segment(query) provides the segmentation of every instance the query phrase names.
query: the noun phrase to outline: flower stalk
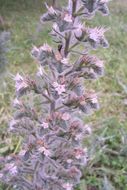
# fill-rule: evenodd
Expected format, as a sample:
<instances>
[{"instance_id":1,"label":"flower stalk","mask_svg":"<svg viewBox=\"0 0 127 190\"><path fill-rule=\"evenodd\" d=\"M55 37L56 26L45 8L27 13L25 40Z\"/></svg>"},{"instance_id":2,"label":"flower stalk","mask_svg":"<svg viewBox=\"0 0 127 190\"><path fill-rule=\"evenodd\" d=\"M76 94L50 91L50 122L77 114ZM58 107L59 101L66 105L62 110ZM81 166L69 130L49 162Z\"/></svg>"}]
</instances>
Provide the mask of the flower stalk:
<instances>
[{"instance_id":1,"label":"flower stalk","mask_svg":"<svg viewBox=\"0 0 127 190\"><path fill-rule=\"evenodd\" d=\"M6 157L1 163L3 166L0 172L0 180L4 183L11 185L15 190L74 190L80 182L82 175L82 167L85 167L90 158L86 147L83 147L82 141L86 136L90 135L92 131L90 126L85 124L81 118L86 114L91 113L99 108L98 100L95 91L91 90L85 90L84 87L83 81L97 79L103 75L104 65L103 61L97 57L92 55L90 51L99 48L105 48L109 46L104 34L107 30L101 27L89 28L86 25L82 24L82 20L85 19L92 18L95 14L98 11L107 16L108 12L107 1L97 0L68 0L68 5L65 7L58 8L53 0L53 7L46 4L47 12L41 16L41 20L42 24L49 21L53 22L53 25L51 34L54 40L57 44L57 49L55 49L46 44L39 47L33 47L31 54L32 56L38 64L38 71L36 77L33 79L30 77L17 74L15 78L16 98L14 105L15 110L13 118L10 124L9 131L22 137L21 147L18 153L19 145L14 154ZM78 45L82 45L85 50L81 51L77 49ZM71 58L76 53L76 60L73 62Z\"/></svg>"}]
</instances>

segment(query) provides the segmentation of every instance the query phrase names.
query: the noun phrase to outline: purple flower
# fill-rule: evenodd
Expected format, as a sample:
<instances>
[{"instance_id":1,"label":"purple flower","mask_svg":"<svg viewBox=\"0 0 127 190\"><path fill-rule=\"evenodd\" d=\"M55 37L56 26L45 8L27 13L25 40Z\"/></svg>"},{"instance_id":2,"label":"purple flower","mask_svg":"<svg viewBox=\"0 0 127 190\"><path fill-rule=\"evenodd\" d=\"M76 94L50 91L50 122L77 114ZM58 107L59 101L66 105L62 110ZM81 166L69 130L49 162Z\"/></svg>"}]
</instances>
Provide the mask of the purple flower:
<instances>
[{"instance_id":1,"label":"purple flower","mask_svg":"<svg viewBox=\"0 0 127 190\"><path fill-rule=\"evenodd\" d=\"M19 107L20 109L23 105L22 101L21 101L17 98L15 98L13 102L13 106L18 109Z\"/></svg>"},{"instance_id":2,"label":"purple flower","mask_svg":"<svg viewBox=\"0 0 127 190\"><path fill-rule=\"evenodd\" d=\"M69 113L63 113L62 118L63 120L68 121L71 117Z\"/></svg>"},{"instance_id":3,"label":"purple flower","mask_svg":"<svg viewBox=\"0 0 127 190\"><path fill-rule=\"evenodd\" d=\"M49 7L46 2L45 4L47 9L49 13L53 15L53 14L57 14L57 13L53 7L51 6Z\"/></svg>"},{"instance_id":4,"label":"purple flower","mask_svg":"<svg viewBox=\"0 0 127 190\"><path fill-rule=\"evenodd\" d=\"M97 104L98 102L97 96L96 93L91 93L90 95L89 93L89 98L90 100L93 104Z\"/></svg>"},{"instance_id":5,"label":"purple flower","mask_svg":"<svg viewBox=\"0 0 127 190\"><path fill-rule=\"evenodd\" d=\"M38 49L41 51L50 52L52 52L52 48L46 43Z\"/></svg>"},{"instance_id":6,"label":"purple flower","mask_svg":"<svg viewBox=\"0 0 127 190\"><path fill-rule=\"evenodd\" d=\"M13 120L10 121L9 128L10 131L13 131L15 127L18 123L18 121L13 119Z\"/></svg>"},{"instance_id":7,"label":"purple flower","mask_svg":"<svg viewBox=\"0 0 127 190\"><path fill-rule=\"evenodd\" d=\"M65 183L62 185L64 189L69 190L73 190L73 184L69 183Z\"/></svg>"},{"instance_id":8,"label":"purple flower","mask_svg":"<svg viewBox=\"0 0 127 190\"><path fill-rule=\"evenodd\" d=\"M14 79L16 83L15 86L17 92L19 93L24 91L29 88L29 86L26 80L18 73Z\"/></svg>"},{"instance_id":9,"label":"purple flower","mask_svg":"<svg viewBox=\"0 0 127 190\"><path fill-rule=\"evenodd\" d=\"M64 83L63 85L59 84L56 82L55 83L54 81L53 86L57 92L58 94L59 95L60 95L66 91Z\"/></svg>"},{"instance_id":10,"label":"purple flower","mask_svg":"<svg viewBox=\"0 0 127 190\"><path fill-rule=\"evenodd\" d=\"M49 157L51 154L51 152L46 148L42 146L38 148L38 150L41 154L42 153L47 157Z\"/></svg>"},{"instance_id":11,"label":"purple flower","mask_svg":"<svg viewBox=\"0 0 127 190\"><path fill-rule=\"evenodd\" d=\"M56 23L54 23L52 28L54 29L52 30L58 31L59 29L58 24Z\"/></svg>"},{"instance_id":12,"label":"purple flower","mask_svg":"<svg viewBox=\"0 0 127 190\"><path fill-rule=\"evenodd\" d=\"M90 126L89 125L85 125L84 127L85 133L90 135L91 133L92 135L92 130Z\"/></svg>"},{"instance_id":13,"label":"purple flower","mask_svg":"<svg viewBox=\"0 0 127 190\"><path fill-rule=\"evenodd\" d=\"M61 64L62 63L66 65L68 64L68 58L64 58L61 60Z\"/></svg>"},{"instance_id":14,"label":"purple flower","mask_svg":"<svg viewBox=\"0 0 127 190\"><path fill-rule=\"evenodd\" d=\"M39 53L39 49L35 46L34 46L31 52L31 55L35 58L37 58Z\"/></svg>"},{"instance_id":15,"label":"purple flower","mask_svg":"<svg viewBox=\"0 0 127 190\"><path fill-rule=\"evenodd\" d=\"M82 134L76 134L75 139L77 141L78 141L82 140L83 136Z\"/></svg>"},{"instance_id":16,"label":"purple flower","mask_svg":"<svg viewBox=\"0 0 127 190\"><path fill-rule=\"evenodd\" d=\"M49 124L46 122L44 122L40 125L45 129L49 128Z\"/></svg>"},{"instance_id":17,"label":"purple flower","mask_svg":"<svg viewBox=\"0 0 127 190\"><path fill-rule=\"evenodd\" d=\"M87 151L86 147L85 149L78 148L77 147L74 151L75 158L77 159L81 159L85 156L83 155L86 155Z\"/></svg>"},{"instance_id":18,"label":"purple flower","mask_svg":"<svg viewBox=\"0 0 127 190\"><path fill-rule=\"evenodd\" d=\"M0 178L1 180L4 176L1 172L0 174Z\"/></svg>"},{"instance_id":19,"label":"purple flower","mask_svg":"<svg viewBox=\"0 0 127 190\"><path fill-rule=\"evenodd\" d=\"M107 30L104 28L100 27L98 28L97 26L96 28L90 29L88 29L89 38L98 43L100 42L100 40L105 38L104 35L104 34Z\"/></svg>"},{"instance_id":20,"label":"purple flower","mask_svg":"<svg viewBox=\"0 0 127 190\"><path fill-rule=\"evenodd\" d=\"M69 23L73 22L72 15L71 15L67 13L66 13L64 17L64 21L69 22Z\"/></svg>"},{"instance_id":21,"label":"purple flower","mask_svg":"<svg viewBox=\"0 0 127 190\"><path fill-rule=\"evenodd\" d=\"M26 153L26 150L20 150L19 155L19 156L23 157Z\"/></svg>"},{"instance_id":22,"label":"purple flower","mask_svg":"<svg viewBox=\"0 0 127 190\"><path fill-rule=\"evenodd\" d=\"M38 71L37 76L42 77L44 73L42 72L44 72L41 66L38 68Z\"/></svg>"},{"instance_id":23,"label":"purple flower","mask_svg":"<svg viewBox=\"0 0 127 190\"><path fill-rule=\"evenodd\" d=\"M13 176L14 176L18 173L18 169L16 165L13 163L8 163L10 164L6 164L6 169L10 171L8 172Z\"/></svg>"}]
</instances>

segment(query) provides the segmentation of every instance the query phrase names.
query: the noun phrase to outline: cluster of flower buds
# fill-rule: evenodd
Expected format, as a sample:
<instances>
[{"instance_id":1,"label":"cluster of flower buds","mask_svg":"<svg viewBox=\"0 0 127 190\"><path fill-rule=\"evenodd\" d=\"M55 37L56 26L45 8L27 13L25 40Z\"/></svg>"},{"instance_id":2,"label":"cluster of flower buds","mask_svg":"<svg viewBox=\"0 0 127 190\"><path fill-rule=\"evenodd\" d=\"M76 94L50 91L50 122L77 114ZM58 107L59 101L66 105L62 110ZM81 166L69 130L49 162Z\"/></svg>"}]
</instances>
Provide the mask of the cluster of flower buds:
<instances>
[{"instance_id":1,"label":"cluster of flower buds","mask_svg":"<svg viewBox=\"0 0 127 190\"><path fill-rule=\"evenodd\" d=\"M106 0L68 0L68 4L67 7L61 8L46 5L48 11L41 18L42 23L48 21L52 21L53 25L51 34L57 44L57 48L55 49L46 44L39 47L33 47L31 54L34 58L38 67L38 71L34 81L29 77L22 76L18 73L14 79L16 84L16 98L13 104L16 110L14 116L11 121L9 127L10 132L15 133L23 138L21 148L18 153L6 158L2 162L3 167L1 167L0 176L1 181L10 185L17 190L73 190L80 182L82 167L86 165L89 159L89 152L82 144L83 138L91 134L91 128L88 124L84 124L81 119L82 115L89 113L99 107L96 93L92 90L88 90L84 89L83 81L89 79L89 80L99 78L103 73L104 67L103 61L87 52L78 51L77 46L82 44L85 45L91 49L99 47L107 47L107 42L104 36L106 29L102 28L88 28L81 23L83 17L87 18L97 11L101 11L105 16L108 12ZM76 61L73 60L73 54L76 54ZM89 42L91 46L87 46Z\"/></svg>"},{"instance_id":2,"label":"cluster of flower buds","mask_svg":"<svg viewBox=\"0 0 127 190\"><path fill-rule=\"evenodd\" d=\"M110 0L80 0L83 2L85 10L86 8L88 12L88 13L92 14L96 12L96 11L100 11L103 15L108 15L109 14L109 10L107 4L107 2Z\"/></svg>"},{"instance_id":3,"label":"cluster of flower buds","mask_svg":"<svg viewBox=\"0 0 127 190\"><path fill-rule=\"evenodd\" d=\"M99 58L95 56L91 56L87 54L83 56L76 62L75 63L75 64L73 68L73 70L79 74L79 76L81 76L87 79L94 79L98 78L98 77L103 75L104 71L104 61L99 59Z\"/></svg>"}]
</instances>

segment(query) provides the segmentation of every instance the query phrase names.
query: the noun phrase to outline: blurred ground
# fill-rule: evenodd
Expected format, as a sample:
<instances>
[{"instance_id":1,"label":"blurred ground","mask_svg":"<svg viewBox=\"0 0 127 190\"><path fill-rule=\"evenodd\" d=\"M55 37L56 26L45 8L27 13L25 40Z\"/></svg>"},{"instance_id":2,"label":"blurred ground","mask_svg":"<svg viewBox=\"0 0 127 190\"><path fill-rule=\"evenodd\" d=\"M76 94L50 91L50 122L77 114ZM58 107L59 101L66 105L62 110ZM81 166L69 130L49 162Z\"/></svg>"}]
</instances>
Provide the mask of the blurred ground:
<instances>
[{"instance_id":1,"label":"blurred ground","mask_svg":"<svg viewBox=\"0 0 127 190\"><path fill-rule=\"evenodd\" d=\"M109 17L103 17L99 14L91 21L87 21L86 24L90 24L92 26L105 26L109 28L107 35L110 44L110 48L108 49L97 50L95 53L105 60L105 76L97 81L90 83L86 83L86 88L94 88L98 93L101 105L100 110L93 115L84 119L86 122L90 122L93 124L94 134L91 138L87 140L90 146L91 154L95 153L95 155L84 172L84 178L81 185L80 190L102 190L104 186L108 187L103 190L127 190L127 118L127 44L127 0L115 0L110 3L110 9L111 13ZM44 42L52 43L51 39L48 33L50 30L50 26L42 27L39 22L39 16L43 13L44 9L41 1L30 0L28 1L20 0L20 4L18 1L6 0L0 0L0 13L10 25L11 37L11 49L8 55L9 64L8 68L9 72L5 74L7 75L0 92L0 129L1 137L0 154L5 154L8 152L12 152L15 147L17 142L17 138L11 139L10 135L6 134L6 129L8 121L11 116L11 108L10 104L13 98L14 92L14 85L9 73L14 73L18 72L34 74L36 66L30 55L30 51L33 45L40 45Z\"/></svg>"}]
</instances>

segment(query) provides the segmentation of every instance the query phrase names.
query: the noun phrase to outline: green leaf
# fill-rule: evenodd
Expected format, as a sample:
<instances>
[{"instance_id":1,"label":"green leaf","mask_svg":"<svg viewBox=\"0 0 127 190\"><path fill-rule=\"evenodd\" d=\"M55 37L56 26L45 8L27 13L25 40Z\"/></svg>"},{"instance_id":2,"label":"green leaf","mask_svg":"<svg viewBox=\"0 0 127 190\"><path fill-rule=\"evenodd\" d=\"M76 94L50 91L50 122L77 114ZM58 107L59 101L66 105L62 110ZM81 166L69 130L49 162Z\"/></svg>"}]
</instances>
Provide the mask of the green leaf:
<instances>
[{"instance_id":1,"label":"green leaf","mask_svg":"<svg viewBox=\"0 0 127 190\"><path fill-rule=\"evenodd\" d=\"M0 149L0 154L3 154L9 150L9 147L7 146L4 147Z\"/></svg>"}]
</instances>

